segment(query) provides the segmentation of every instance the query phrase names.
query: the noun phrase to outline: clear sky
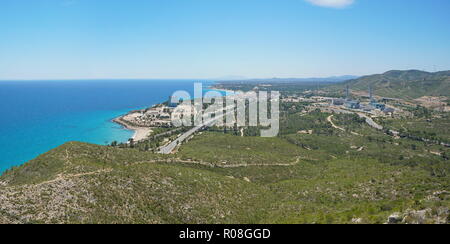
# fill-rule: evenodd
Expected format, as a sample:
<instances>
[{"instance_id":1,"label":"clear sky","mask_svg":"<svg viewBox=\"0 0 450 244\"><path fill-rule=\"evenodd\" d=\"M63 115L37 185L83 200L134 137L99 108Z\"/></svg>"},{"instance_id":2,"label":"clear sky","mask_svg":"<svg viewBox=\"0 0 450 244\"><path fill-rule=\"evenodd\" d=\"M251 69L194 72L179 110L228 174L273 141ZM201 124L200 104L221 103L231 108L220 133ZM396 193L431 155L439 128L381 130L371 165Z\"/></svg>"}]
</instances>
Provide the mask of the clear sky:
<instances>
[{"instance_id":1,"label":"clear sky","mask_svg":"<svg viewBox=\"0 0 450 244\"><path fill-rule=\"evenodd\" d=\"M105 78L219 78L229 76L244 76L250 78L289 77L320 77L336 75L360 75L378 73L393 69L450 70L450 1L446 0L123 0L0 0L0 79L58 79Z\"/></svg>"}]
</instances>

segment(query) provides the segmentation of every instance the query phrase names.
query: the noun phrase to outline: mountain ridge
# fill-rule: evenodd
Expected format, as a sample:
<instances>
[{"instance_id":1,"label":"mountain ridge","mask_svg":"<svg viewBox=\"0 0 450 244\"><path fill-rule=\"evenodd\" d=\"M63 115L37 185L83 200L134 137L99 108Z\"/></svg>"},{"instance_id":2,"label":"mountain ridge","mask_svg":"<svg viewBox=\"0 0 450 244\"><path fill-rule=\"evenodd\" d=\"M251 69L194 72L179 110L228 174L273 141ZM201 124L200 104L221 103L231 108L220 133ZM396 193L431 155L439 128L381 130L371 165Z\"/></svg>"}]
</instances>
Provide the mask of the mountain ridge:
<instances>
[{"instance_id":1,"label":"mountain ridge","mask_svg":"<svg viewBox=\"0 0 450 244\"><path fill-rule=\"evenodd\" d=\"M348 85L352 90L365 91L371 86L374 94L381 96L397 98L414 99L425 96L443 96L450 97L450 71L429 72L418 70L391 70L381 74L369 75L347 81L337 87L338 88L342 88Z\"/></svg>"}]
</instances>

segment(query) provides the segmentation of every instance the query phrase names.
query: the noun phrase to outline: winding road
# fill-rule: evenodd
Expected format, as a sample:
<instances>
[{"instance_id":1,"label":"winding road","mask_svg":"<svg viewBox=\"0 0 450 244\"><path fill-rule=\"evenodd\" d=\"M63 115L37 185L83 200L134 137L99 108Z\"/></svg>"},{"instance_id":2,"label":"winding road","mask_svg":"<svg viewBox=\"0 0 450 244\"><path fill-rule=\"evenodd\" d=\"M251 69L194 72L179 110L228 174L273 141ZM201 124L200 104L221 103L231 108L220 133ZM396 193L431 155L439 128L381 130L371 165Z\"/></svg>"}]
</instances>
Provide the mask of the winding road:
<instances>
[{"instance_id":1,"label":"winding road","mask_svg":"<svg viewBox=\"0 0 450 244\"><path fill-rule=\"evenodd\" d=\"M371 118L365 114L360 112L354 112L346 110L344 110L339 108L331 107L331 110L337 113L352 114L357 114L360 118L364 118L367 124L374 128L378 130L383 130L384 128L384 127L378 124Z\"/></svg>"},{"instance_id":2,"label":"winding road","mask_svg":"<svg viewBox=\"0 0 450 244\"><path fill-rule=\"evenodd\" d=\"M333 116L334 118L334 115L330 115L327 119L327 121L331 124L333 128L338 129L342 131L345 131L345 129L337 126L337 124L336 126L332 120Z\"/></svg>"}]
</instances>

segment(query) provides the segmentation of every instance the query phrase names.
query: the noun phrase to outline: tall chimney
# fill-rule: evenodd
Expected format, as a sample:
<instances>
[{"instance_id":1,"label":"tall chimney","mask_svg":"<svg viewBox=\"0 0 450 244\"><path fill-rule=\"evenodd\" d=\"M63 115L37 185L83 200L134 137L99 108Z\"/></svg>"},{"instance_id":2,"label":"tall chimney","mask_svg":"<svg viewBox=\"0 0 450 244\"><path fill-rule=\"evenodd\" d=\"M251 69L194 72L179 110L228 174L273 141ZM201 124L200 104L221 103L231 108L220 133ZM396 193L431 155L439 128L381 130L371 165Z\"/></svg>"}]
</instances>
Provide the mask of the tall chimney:
<instances>
[{"instance_id":1,"label":"tall chimney","mask_svg":"<svg viewBox=\"0 0 450 244\"><path fill-rule=\"evenodd\" d=\"M346 98L349 99L350 99L350 93L349 89L350 89L348 84L347 83L346 90Z\"/></svg>"}]
</instances>

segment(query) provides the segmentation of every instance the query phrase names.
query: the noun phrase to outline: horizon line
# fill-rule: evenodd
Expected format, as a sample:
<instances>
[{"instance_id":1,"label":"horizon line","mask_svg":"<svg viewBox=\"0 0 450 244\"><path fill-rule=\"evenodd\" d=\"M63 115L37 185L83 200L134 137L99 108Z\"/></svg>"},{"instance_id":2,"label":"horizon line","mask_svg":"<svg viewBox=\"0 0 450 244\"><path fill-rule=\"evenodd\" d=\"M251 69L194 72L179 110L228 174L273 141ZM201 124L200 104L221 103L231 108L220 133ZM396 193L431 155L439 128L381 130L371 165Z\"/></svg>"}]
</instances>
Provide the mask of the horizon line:
<instances>
[{"instance_id":1,"label":"horizon line","mask_svg":"<svg viewBox=\"0 0 450 244\"><path fill-rule=\"evenodd\" d=\"M275 77L252 78L244 77L241 79L235 79L213 78L47 78L49 79L43 78L21 79L8 79L0 78L0 82L11 81L97 81L118 80L116 81L123 80L186 80L221 81L233 81L260 80L283 79L325 79L342 77L349 76L360 77L373 75L378 74L383 74L392 71L418 71L430 73L436 73L450 71L450 69L447 69L435 71L429 71L418 69L391 69L384 72L370 74L358 75L349 75L351 74L343 75L338 75L310 77L279 77L273 76Z\"/></svg>"}]
</instances>

